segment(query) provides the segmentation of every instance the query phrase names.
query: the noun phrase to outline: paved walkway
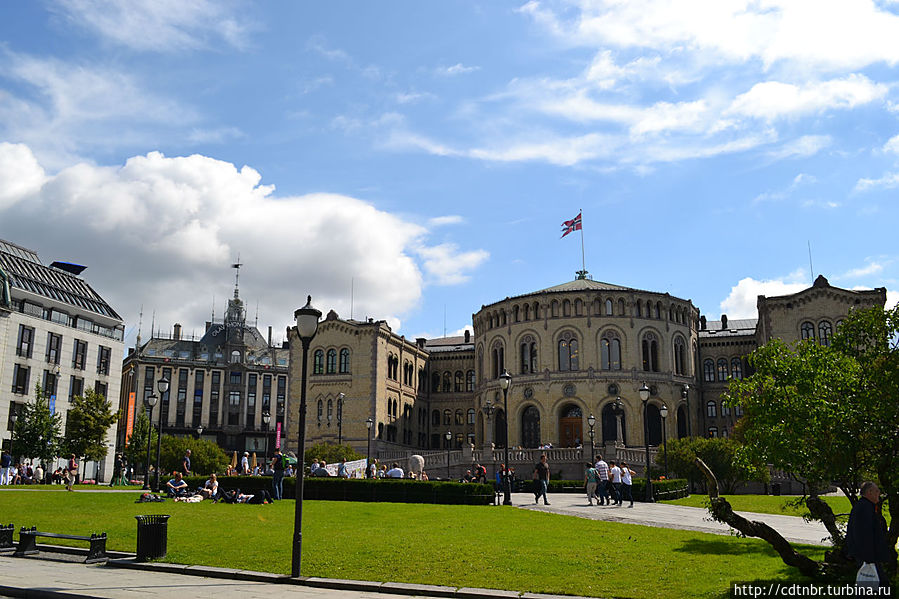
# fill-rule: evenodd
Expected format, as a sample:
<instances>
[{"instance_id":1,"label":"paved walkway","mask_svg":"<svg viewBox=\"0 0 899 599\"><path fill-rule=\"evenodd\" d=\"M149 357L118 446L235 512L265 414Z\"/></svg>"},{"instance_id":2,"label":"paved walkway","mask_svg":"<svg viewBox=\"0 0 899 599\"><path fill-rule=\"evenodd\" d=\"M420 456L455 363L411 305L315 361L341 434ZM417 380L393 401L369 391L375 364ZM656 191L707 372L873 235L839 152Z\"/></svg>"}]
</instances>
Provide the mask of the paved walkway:
<instances>
[{"instance_id":1,"label":"paved walkway","mask_svg":"<svg viewBox=\"0 0 899 599\"><path fill-rule=\"evenodd\" d=\"M712 533L726 535L731 534L732 528L712 520L708 509L659 503L649 504L636 502L633 508L628 508L626 503L623 507L588 505L585 494L559 493L549 495L551 506L535 505L533 493L517 493L512 496L513 505L529 509L592 519ZM791 542L821 545L827 544L823 539L829 536L824 525L819 522L806 522L801 517L743 512L737 512L748 519L766 522Z\"/></svg>"}]
</instances>

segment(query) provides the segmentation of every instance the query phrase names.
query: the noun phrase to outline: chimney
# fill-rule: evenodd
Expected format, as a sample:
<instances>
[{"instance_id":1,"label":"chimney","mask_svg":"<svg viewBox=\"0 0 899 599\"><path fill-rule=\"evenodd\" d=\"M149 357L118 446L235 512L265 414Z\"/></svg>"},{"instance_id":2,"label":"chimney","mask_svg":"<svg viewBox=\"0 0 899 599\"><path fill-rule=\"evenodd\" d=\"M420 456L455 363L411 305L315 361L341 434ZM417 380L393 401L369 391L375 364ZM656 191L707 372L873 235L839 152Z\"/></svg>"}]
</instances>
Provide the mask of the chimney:
<instances>
[{"instance_id":1,"label":"chimney","mask_svg":"<svg viewBox=\"0 0 899 599\"><path fill-rule=\"evenodd\" d=\"M467 329L465 329L464 334L464 340L466 344L469 343L470 343L470 331Z\"/></svg>"},{"instance_id":2,"label":"chimney","mask_svg":"<svg viewBox=\"0 0 899 599\"><path fill-rule=\"evenodd\" d=\"M416 338L416 344L420 349L424 349L426 342L426 338Z\"/></svg>"},{"instance_id":3,"label":"chimney","mask_svg":"<svg viewBox=\"0 0 899 599\"><path fill-rule=\"evenodd\" d=\"M700 330L706 330L707 328L707 320L705 316L704 315L700 317Z\"/></svg>"},{"instance_id":4,"label":"chimney","mask_svg":"<svg viewBox=\"0 0 899 599\"><path fill-rule=\"evenodd\" d=\"M180 340L181 336L181 325L177 323L174 326L173 339L176 340Z\"/></svg>"},{"instance_id":5,"label":"chimney","mask_svg":"<svg viewBox=\"0 0 899 599\"><path fill-rule=\"evenodd\" d=\"M206 321L205 324L205 332L208 332L211 326L211 322L210 321Z\"/></svg>"},{"instance_id":6,"label":"chimney","mask_svg":"<svg viewBox=\"0 0 899 599\"><path fill-rule=\"evenodd\" d=\"M721 330L727 330L728 328L728 322L727 315L722 313L721 318Z\"/></svg>"},{"instance_id":7,"label":"chimney","mask_svg":"<svg viewBox=\"0 0 899 599\"><path fill-rule=\"evenodd\" d=\"M268 344L270 348L272 345L272 326L268 326Z\"/></svg>"}]
</instances>

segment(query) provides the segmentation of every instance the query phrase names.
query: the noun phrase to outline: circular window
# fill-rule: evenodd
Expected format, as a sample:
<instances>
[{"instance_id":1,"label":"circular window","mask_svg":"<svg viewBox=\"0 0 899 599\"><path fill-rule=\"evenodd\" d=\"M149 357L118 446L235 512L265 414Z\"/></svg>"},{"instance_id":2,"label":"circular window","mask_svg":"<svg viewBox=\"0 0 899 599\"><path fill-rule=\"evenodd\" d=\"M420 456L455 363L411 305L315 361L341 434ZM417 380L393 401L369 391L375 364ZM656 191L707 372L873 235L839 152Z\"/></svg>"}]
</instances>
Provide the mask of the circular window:
<instances>
[{"instance_id":1,"label":"circular window","mask_svg":"<svg viewBox=\"0 0 899 599\"><path fill-rule=\"evenodd\" d=\"M576 393L576 388L574 384L569 383L564 386L563 390L563 394L567 397L573 397Z\"/></svg>"}]
</instances>

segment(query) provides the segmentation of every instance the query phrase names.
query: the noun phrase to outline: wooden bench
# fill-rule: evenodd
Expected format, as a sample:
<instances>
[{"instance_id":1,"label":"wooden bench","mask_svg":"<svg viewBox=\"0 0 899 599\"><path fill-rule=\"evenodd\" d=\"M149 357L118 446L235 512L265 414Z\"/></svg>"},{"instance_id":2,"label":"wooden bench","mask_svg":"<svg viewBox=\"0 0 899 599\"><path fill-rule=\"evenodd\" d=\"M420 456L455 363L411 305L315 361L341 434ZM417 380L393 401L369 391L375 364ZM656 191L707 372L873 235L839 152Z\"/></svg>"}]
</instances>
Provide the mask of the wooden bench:
<instances>
[{"instance_id":1,"label":"wooden bench","mask_svg":"<svg viewBox=\"0 0 899 599\"><path fill-rule=\"evenodd\" d=\"M90 536L70 535L37 531L35 527L29 528L21 527L19 534L19 543L13 556L20 557L39 553L36 542L36 538L41 537L72 540L86 541L90 543L88 554L85 563L94 563L108 559L106 558L106 544L107 536L105 532L100 534L91 534Z\"/></svg>"}]
</instances>

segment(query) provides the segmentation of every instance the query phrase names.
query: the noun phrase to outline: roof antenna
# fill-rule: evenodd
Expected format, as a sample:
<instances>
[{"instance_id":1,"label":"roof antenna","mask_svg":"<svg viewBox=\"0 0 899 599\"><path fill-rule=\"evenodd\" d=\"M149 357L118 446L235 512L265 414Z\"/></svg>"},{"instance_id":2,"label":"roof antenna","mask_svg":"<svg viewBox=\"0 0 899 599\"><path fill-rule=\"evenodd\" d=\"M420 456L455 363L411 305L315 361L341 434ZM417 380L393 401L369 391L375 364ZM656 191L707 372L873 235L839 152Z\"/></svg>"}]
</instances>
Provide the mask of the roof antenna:
<instances>
[{"instance_id":1,"label":"roof antenna","mask_svg":"<svg viewBox=\"0 0 899 599\"><path fill-rule=\"evenodd\" d=\"M255 323L254 325L257 329L258 327L258 312L259 302L257 299L256 308L255 319Z\"/></svg>"},{"instance_id":2,"label":"roof antenna","mask_svg":"<svg viewBox=\"0 0 899 599\"><path fill-rule=\"evenodd\" d=\"M214 317L215 309L214 311L215 297L213 293L212 308L211 321L209 322L214 323L215 321Z\"/></svg>"},{"instance_id":3,"label":"roof antenna","mask_svg":"<svg viewBox=\"0 0 899 599\"><path fill-rule=\"evenodd\" d=\"M812 260L812 253L810 244L810 240L807 240L808 245L809 259L812 284L814 284L815 277L814 272Z\"/></svg>"},{"instance_id":4,"label":"roof antenna","mask_svg":"<svg viewBox=\"0 0 899 599\"><path fill-rule=\"evenodd\" d=\"M154 309L152 314L151 327L151 340L154 336L155 322L155 309Z\"/></svg>"},{"instance_id":5,"label":"roof antenna","mask_svg":"<svg viewBox=\"0 0 899 599\"><path fill-rule=\"evenodd\" d=\"M447 334L446 315L446 303L444 306L444 338L446 338Z\"/></svg>"},{"instance_id":6,"label":"roof antenna","mask_svg":"<svg viewBox=\"0 0 899 599\"><path fill-rule=\"evenodd\" d=\"M243 265L240 261L240 254L238 254L237 262L231 265L232 267L236 269L235 282L235 287L234 296L236 300L239 296L238 292L239 282L239 270Z\"/></svg>"},{"instance_id":7,"label":"roof antenna","mask_svg":"<svg viewBox=\"0 0 899 599\"><path fill-rule=\"evenodd\" d=\"M353 320L354 310L354 278L351 278L351 309L350 320Z\"/></svg>"}]
</instances>

